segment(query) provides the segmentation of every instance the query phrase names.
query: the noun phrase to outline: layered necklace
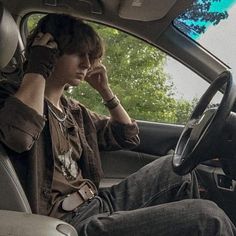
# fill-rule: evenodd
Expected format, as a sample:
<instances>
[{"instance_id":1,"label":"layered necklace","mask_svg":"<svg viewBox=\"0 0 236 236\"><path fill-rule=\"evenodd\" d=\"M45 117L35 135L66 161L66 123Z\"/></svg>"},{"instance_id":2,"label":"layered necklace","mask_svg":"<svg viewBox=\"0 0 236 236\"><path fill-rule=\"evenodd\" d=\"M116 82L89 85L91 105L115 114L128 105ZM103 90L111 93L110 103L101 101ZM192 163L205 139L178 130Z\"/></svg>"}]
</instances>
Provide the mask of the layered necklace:
<instances>
[{"instance_id":1,"label":"layered necklace","mask_svg":"<svg viewBox=\"0 0 236 236\"><path fill-rule=\"evenodd\" d=\"M67 113L66 112L62 113L64 114L64 117L59 117L56 113L56 111L55 113L53 109L48 103L48 109L54 117L57 120L60 127L61 131L64 135L67 135L64 123L68 117Z\"/></svg>"},{"instance_id":2,"label":"layered necklace","mask_svg":"<svg viewBox=\"0 0 236 236\"><path fill-rule=\"evenodd\" d=\"M69 135L66 128L65 123L68 117L68 115L65 109L62 109L66 112L62 113L65 115L63 117L59 117L57 113L55 111L50 103L46 103L48 104L48 109L49 111L58 122L61 131L61 135L56 129L58 142L59 147L58 154L56 157L60 164L60 166L62 173L66 179L71 180L75 180L78 175L78 167L77 162L73 160L72 155L72 147L70 146ZM63 145L62 137L64 137L63 139L66 140L68 147L66 150L63 150L62 145Z\"/></svg>"},{"instance_id":3,"label":"layered necklace","mask_svg":"<svg viewBox=\"0 0 236 236\"><path fill-rule=\"evenodd\" d=\"M66 120L68 116L67 113L64 113L64 117L60 118L53 110L49 104L48 103L48 108L49 110L56 119L61 123L62 123Z\"/></svg>"}]
</instances>

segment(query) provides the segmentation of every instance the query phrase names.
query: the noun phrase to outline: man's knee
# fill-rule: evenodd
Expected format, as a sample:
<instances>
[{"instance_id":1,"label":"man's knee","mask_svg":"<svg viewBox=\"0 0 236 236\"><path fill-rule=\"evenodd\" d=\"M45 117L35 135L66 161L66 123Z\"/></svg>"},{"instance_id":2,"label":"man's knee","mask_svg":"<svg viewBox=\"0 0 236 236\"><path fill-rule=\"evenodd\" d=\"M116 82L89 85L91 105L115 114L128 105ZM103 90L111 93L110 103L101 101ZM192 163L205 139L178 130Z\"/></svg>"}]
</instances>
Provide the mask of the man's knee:
<instances>
[{"instance_id":1,"label":"man's knee","mask_svg":"<svg viewBox=\"0 0 236 236\"><path fill-rule=\"evenodd\" d=\"M170 155L161 157L147 165L139 173L141 177L149 180L154 185L158 186L158 191L164 193L171 193L168 195L172 198L168 201L174 201L191 198L199 198L198 186L196 177L194 173L188 174L181 176L174 173L172 166L172 155Z\"/></svg>"},{"instance_id":2,"label":"man's knee","mask_svg":"<svg viewBox=\"0 0 236 236\"><path fill-rule=\"evenodd\" d=\"M226 216L223 210L217 206L217 204L211 201L207 200L199 199L195 199L197 200L192 200L191 204L193 209L192 210L201 216L201 217L205 219L219 217L219 218L223 218Z\"/></svg>"},{"instance_id":3,"label":"man's knee","mask_svg":"<svg viewBox=\"0 0 236 236\"><path fill-rule=\"evenodd\" d=\"M192 201L191 206L193 212L195 212L196 220L195 222L198 224L198 229L200 233L201 231L200 235L235 235L236 231L235 227L231 221L222 209L219 208L215 203L211 201L198 199L199 200L196 200Z\"/></svg>"}]
</instances>

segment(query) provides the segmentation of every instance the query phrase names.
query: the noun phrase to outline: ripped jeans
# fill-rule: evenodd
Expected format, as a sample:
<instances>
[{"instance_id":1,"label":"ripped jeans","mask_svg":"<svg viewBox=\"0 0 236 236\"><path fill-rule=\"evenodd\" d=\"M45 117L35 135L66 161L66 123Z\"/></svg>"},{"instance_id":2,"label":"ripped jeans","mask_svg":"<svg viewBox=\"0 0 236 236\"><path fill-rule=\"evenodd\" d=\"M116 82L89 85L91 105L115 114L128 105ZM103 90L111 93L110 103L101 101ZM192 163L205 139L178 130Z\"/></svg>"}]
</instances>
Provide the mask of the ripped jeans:
<instances>
[{"instance_id":1,"label":"ripped jeans","mask_svg":"<svg viewBox=\"0 0 236 236\"><path fill-rule=\"evenodd\" d=\"M63 219L74 226L77 229L79 236L153 236L151 235L160 236L197 236L204 235L211 236L222 235L226 236L231 235L236 235L236 230L233 224L223 211L214 202L199 199L198 185L194 171L191 175L179 176L172 172L172 160L170 156L166 156L156 160L145 166L118 184L109 188L102 189L97 196L90 201L85 203L73 212L66 215Z\"/></svg>"}]
</instances>

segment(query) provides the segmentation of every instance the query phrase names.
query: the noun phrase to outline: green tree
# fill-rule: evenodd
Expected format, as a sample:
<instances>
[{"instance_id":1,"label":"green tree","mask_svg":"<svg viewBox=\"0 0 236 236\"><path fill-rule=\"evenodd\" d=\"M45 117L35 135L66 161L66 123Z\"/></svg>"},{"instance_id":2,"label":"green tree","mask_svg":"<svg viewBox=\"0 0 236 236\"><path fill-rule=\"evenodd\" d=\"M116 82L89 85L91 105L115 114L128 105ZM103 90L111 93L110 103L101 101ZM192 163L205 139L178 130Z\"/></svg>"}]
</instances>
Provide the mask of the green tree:
<instances>
[{"instance_id":1,"label":"green tree","mask_svg":"<svg viewBox=\"0 0 236 236\"><path fill-rule=\"evenodd\" d=\"M29 32L35 27L37 23L44 15L40 14L33 14L31 15L30 15L27 21L27 27Z\"/></svg>"},{"instance_id":2,"label":"green tree","mask_svg":"<svg viewBox=\"0 0 236 236\"><path fill-rule=\"evenodd\" d=\"M215 25L219 24L220 21L226 19L228 16L228 12L224 10L221 9L220 5L222 1L223 0L195 0L192 5L185 13L178 17L175 21L175 23L179 29L187 35L191 35L194 31L194 34L199 35L205 33L206 29L209 24Z\"/></svg>"}]
</instances>

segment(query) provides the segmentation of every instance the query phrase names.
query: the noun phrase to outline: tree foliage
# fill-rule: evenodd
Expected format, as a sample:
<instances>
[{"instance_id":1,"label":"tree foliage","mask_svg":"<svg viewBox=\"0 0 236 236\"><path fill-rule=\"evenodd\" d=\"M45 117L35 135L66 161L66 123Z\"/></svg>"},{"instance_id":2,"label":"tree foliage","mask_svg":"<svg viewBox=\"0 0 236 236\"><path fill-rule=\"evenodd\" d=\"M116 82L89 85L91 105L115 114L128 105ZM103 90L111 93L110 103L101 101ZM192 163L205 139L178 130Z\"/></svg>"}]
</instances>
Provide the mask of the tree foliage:
<instances>
[{"instance_id":1,"label":"tree foliage","mask_svg":"<svg viewBox=\"0 0 236 236\"><path fill-rule=\"evenodd\" d=\"M222 11L221 8L214 7L212 6L216 6L223 0L195 0L192 5L184 14L177 18L175 22L179 29L186 34L189 35L193 32L199 35L205 32L207 28L206 26L210 24L215 25L219 24L220 21L225 19L229 16L228 15L227 11Z\"/></svg>"}]
</instances>

